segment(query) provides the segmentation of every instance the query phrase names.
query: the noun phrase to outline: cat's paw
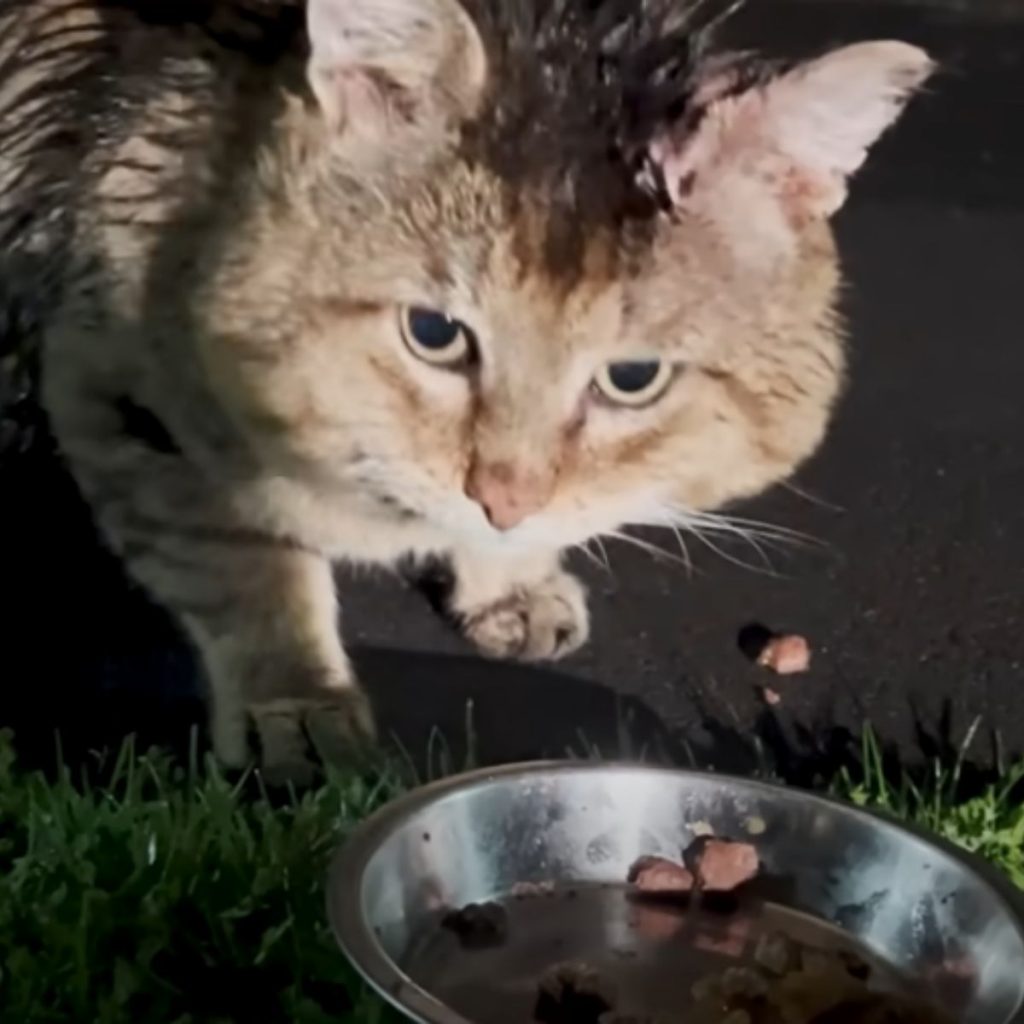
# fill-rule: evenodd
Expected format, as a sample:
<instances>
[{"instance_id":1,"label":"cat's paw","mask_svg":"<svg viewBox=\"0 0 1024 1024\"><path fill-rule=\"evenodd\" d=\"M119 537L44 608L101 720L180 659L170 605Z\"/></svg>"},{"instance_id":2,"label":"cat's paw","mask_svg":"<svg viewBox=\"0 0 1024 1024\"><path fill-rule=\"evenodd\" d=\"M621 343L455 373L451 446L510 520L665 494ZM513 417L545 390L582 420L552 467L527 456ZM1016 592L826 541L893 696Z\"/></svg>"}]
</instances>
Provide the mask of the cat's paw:
<instances>
[{"instance_id":1,"label":"cat's paw","mask_svg":"<svg viewBox=\"0 0 1024 1024\"><path fill-rule=\"evenodd\" d=\"M376 740L372 711L364 692L354 684L322 688L320 692L293 698L280 697L271 701L250 705L244 718L254 726L258 748L256 760L262 777L269 786L282 786L290 783L298 787L308 787L322 774L323 764L340 764L356 760ZM229 730L214 728L214 752L228 765L251 761L247 735L241 739Z\"/></svg>"},{"instance_id":2,"label":"cat's paw","mask_svg":"<svg viewBox=\"0 0 1024 1024\"><path fill-rule=\"evenodd\" d=\"M574 576L558 570L536 584L516 589L504 598L479 608L464 611L460 615L463 633L486 655L498 658L519 658L525 660L554 660L568 655L583 645L589 636L589 620L585 588Z\"/></svg>"}]
</instances>

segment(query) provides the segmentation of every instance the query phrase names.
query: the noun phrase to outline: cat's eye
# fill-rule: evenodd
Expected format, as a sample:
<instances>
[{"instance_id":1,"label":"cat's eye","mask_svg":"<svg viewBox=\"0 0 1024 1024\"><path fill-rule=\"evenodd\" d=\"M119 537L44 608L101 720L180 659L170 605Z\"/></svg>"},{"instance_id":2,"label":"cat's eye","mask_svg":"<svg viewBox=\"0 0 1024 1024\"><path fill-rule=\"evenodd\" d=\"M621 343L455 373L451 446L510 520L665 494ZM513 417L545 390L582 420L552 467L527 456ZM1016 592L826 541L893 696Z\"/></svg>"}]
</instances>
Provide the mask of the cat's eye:
<instances>
[{"instance_id":1,"label":"cat's eye","mask_svg":"<svg viewBox=\"0 0 1024 1024\"><path fill-rule=\"evenodd\" d=\"M594 377L594 387L600 396L613 404L636 408L650 404L662 396L671 383L674 373L673 365L667 361L658 360L618 362L605 364Z\"/></svg>"},{"instance_id":2,"label":"cat's eye","mask_svg":"<svg viewBox=\"0 0 1024 1024\"><path fill-rule=\"evenodd\" d=\"M453 368L466 363L475 357L475 340L471 330L462 322L441 312L420 307L408 307L402 310L401 325L403 340L411 352L422 360L432 365L445 368Z\"/></svg>"}]
</instances>

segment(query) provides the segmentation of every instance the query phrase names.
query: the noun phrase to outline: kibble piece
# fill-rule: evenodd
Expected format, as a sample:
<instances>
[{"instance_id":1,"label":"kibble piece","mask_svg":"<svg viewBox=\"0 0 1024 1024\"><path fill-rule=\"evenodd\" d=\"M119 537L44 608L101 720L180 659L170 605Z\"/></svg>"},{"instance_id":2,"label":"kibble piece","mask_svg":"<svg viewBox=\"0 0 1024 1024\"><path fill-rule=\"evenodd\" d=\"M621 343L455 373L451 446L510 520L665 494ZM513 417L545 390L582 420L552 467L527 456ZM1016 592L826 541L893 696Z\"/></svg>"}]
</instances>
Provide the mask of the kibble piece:
<instances>
[{"instance_id":1,"label":"kibble piece","mask_svg":"<svg viewBox=\"0 0 1024 1024\"><path fill-rule=\"evenodd\" d=\"M677 1018L666 1016L629 1013L621 1013L614 1010L601 1016L598 1024L676 1024Z\"/></svg>"},{"instance_id":2,"label":"kibble piece","mask_svg":"<svg viewBox=\"0 0 1024 1024\"><path fill-rule=\"evenodd\" d=\"M745 999L750 1000L762 998L767 995L769 986L764 976L754 968L746 967L728 967L721 976L721 992L727 1000Z\"/></svg>"},{"instance_id":3,"label":"kibble piece","mask_svg":"<svg viewBox=\"0 0 1024 1024\"><path fill-rule=\"evenodd\" d=\"M752 1024L752 1017L748 1011L741 1009L737 1009L728 1013L722 1020L721 1024Z\"/></svg>"},{"instance_id":4,"label":"kibble piece","mask_svg":"<svg viewBox=\"0 0 1024 1024\"><path fill-rule=\"evenodd\" d=\"M616 997L614 987L593 968L585 963L563 963L555 966L545 973L540 982L534 1015L539 1024L600 1024L603 1018L615 1009Z\"/></svg>"},{"instance_id":5,"label":"kibble piece","mask_svg":"<svg viewBox=\"0 0 1024 1024\"><path fill-rule=\"evenodd\" d=\"M442 927L454 933L465 948L485 948L500 945L506 940L508 932L508 918L506 910L499 904L491 903L470 904L459 910L449 912L442 920Z\"/></svg>"},{"instance_id":6,"label":"kibble piece","mask_svg":"<svg viewBox=\"0 0 1024 1024\"><path fill-rule=\"evenodd\" d=\"M838 952L838 957L845 967L848 973L856 979L865 982L869 981L872 973L872 968L869 963L856 953L848 950Z\"/></svg>"},{"instance_id":7,"label":"kibble piece","mask_svg":"<svg viewBox=\"0 0 1024 1024\"><path fill-rule=\"evenodd\" d=\"M799 951L795 942L781 932L772 932L761 935L756 944L754 954L755 963L770 973L780 977L797 967L799 959Z\"/></svg>"}]
</instances>

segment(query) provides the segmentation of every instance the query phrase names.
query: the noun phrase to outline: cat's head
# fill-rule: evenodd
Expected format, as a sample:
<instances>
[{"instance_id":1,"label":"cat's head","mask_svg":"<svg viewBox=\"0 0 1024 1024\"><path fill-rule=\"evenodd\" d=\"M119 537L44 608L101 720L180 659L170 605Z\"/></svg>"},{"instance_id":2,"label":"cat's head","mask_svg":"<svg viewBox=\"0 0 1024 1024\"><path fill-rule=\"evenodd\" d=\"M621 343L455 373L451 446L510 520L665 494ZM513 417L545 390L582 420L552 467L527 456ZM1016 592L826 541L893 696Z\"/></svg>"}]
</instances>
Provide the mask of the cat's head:
<instances>
[{"instance_id":1,"label":"cat's head","mask_svg":"<svg viewBox=\"0 0 1024 1024\"><path fill-rule=\"evenodd\" d=\"M628 523L687 522L688 515L758 491L791 473L820 443L844 373L842 345L834 308L838 271L828 220L844 202L849 178L933 66L923 51L897 42L862 43L794 67L773 69L748 57L702 57L686 0L625 4L576 0L308 0L311 101L285 117L258 186L240 203L238 228L225 248L210 315L211 363L262 451L285 471L364 493L480 541L570 544Z\"/></svg>"}]
</instances>

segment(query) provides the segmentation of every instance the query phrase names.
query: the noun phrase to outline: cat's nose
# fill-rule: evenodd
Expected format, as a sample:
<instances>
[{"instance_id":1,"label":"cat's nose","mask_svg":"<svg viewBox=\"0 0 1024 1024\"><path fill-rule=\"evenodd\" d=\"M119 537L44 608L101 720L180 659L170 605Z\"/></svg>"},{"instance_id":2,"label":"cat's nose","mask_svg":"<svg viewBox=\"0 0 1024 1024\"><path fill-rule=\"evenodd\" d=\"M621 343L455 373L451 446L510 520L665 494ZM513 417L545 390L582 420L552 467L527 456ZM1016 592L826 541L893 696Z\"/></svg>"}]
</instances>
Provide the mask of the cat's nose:
<instances>
[{"instance_id":1,"label":"cat's nose","mask_svg":"<svg viewBox=\"0 0 1024 1024\"><path fill-rule=\"evenodd\" d=\"M524 469L506 461L484 462L475 460L465 480L465 494L482 507L491 524L497 529L504 531L512 529L547 505L554 489L554 481L551 474Z\"/></svg>"}]
</instances>

